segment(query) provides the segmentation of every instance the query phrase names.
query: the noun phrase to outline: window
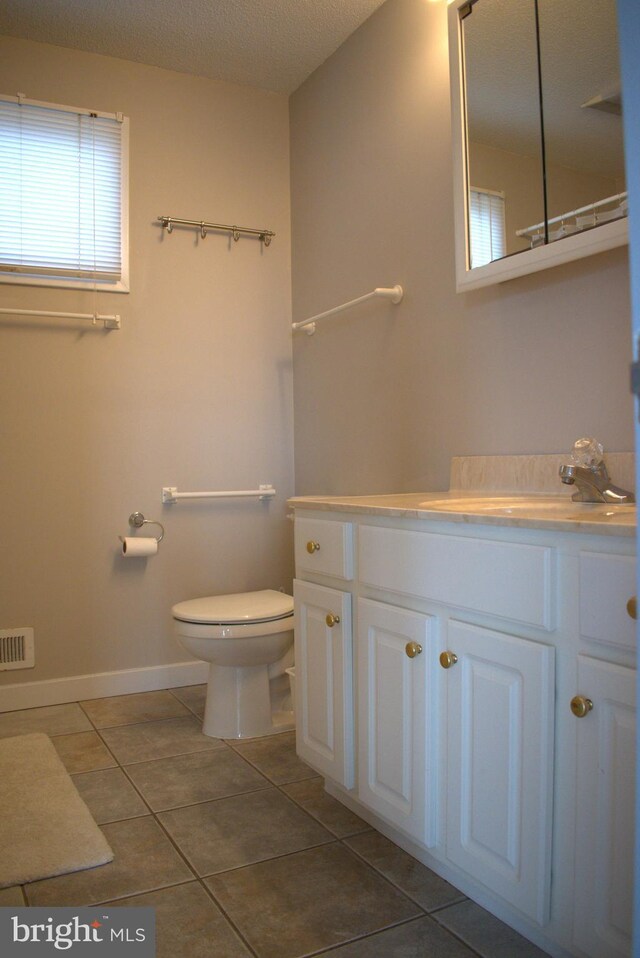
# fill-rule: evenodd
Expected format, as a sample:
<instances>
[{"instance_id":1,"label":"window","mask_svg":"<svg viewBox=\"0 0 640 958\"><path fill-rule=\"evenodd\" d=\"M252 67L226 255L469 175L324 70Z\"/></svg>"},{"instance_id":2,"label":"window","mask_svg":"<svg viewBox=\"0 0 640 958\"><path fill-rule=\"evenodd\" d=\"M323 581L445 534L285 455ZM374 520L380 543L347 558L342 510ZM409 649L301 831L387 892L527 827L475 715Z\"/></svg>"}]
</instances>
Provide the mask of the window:
<instances>
[{"instance_id":1,"label":"window","mask_svg":"<svg viewBox=\"0 0 640 958\"><path fill-rule=\"evenodd\" d=\"M0 97L0 282L128 291L127 194L127 164L128 120L120 115L97 113L27 100L19 97Z\"/></svg>"},{"instance_id":2,"label":"window","mask_svg":"<svg viewBox=\"0 0 640 958\"><path fill-rule=\"evenodd\" d=\"M471 187L470 194L469 223L470 233L470 269L484 265L505 256L506 252L505 210L504 194Z\"/></svg>"}]
</instances>

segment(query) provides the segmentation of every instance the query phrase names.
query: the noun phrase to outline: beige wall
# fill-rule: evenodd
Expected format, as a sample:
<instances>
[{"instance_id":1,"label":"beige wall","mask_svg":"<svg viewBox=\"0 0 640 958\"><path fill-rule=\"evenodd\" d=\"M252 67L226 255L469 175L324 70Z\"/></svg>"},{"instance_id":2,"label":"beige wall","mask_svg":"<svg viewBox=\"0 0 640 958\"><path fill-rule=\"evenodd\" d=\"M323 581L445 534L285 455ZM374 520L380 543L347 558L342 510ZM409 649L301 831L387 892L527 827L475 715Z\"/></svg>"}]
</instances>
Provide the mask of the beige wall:
<instances>
[{"instance_id":1,"label":"beige wall","mask_svg":"<svg viewBox=\"0 0 640 958\"><path fill-rule=\"evenodd\" d=\"M420 0L388 0L291 98L293 314L296 321L381 285L402 284L407 292L400 306L374 301L331 320L313 337L297 334L294 350L296 484L298 493L358 493L447 488L450 457L454 455L563 452L582 434L596 434L609 450L632 449L632 403L627 382L630 347L627 256L624 248L498 286L466 294L455 294L452 182L445 4Z\"/></svg>"},{"instance_id":2,"label":"beige wall","mask_svg":"<svg viewBox=\"0 0 640 958\"><path fill-rule=\"evenodd\" d=\"M291 363L288 111L285 97L79 52L10 39L0 40L0 92L125 114L131 119L131 295L99 294L98 310L121 313L123 330L106 333L57 322L0 321L2 368L0 383L2 469L0 473L0 628L35 626L37 669L0 673L4 684L182 661L188 658L171 637L171 603L193 596L291 585L291 524L286 521L285 498L293 491ZM159 214L271 228L278 233L268 250L249 238L236 243L214 234L199 242L194 231L164 236L154 223ZM0 306L93 312L94 293L1 285ZM136 509L164 522L167 535L156 558L124 561L118 554L118 535L128 534L127 516ZM173 484L184 490L251 488L262 482L274 483L279 497L268 505L254 501L183 503L162 507L161 486Z\"/></svg>"}]
</instances>

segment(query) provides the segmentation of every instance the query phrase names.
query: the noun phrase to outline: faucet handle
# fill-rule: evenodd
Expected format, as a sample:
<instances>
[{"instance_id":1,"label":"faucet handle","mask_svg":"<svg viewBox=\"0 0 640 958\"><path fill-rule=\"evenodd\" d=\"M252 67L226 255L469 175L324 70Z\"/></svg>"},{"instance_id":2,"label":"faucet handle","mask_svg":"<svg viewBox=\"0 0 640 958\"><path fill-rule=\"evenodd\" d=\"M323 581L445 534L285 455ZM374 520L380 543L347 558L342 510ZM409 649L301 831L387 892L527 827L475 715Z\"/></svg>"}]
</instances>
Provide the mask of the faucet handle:
<instances>
[{"instance_id":1,"label":"faucet handle","mask_svg":"<svg viewBox=\"0 0 640 958\"><path fill-rule=\"evenodd\" d=\"M580 438L575 443L570 457L572 464L594 471L604 468L604 450L602 444L594 438Z\"/></svg>"}]
</instances>

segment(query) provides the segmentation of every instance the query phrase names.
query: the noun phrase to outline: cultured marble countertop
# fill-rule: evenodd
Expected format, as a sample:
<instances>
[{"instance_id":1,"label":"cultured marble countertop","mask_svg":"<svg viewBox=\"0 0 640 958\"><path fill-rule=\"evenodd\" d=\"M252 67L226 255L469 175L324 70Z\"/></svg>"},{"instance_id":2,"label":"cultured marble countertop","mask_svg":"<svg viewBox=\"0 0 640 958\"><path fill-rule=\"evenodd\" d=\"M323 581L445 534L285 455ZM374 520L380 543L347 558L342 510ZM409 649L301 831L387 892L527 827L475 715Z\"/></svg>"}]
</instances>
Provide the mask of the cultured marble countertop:
<instances>
[{"instance_id":1,"label":"cultured marble countertop","mask_svg":"<svg viewBox=\"0 0 640 958\"><path fill-rule=\"evenodd\" d=\"M543 529L543 530L614 536L634 537L636 530L636 508L627 506L612 506L602 503L574 503L569 496L552 497L510 493L501 491L492 494L485 489L481 491L413 493L365 496L318 496L294 497L288 500L288 505L295 510L315 510L424 520L426 522L446 522ZM508 504L501 507L497 504L497 511L489 514L476 508L478 499L486 500L494 498L518 500L516 509L510 513ZM457 500L459 504L462 499L469 499L469 509L462 504L460 511L448 511L430 504L445 500Z\"/></svg>"}]
</instances>

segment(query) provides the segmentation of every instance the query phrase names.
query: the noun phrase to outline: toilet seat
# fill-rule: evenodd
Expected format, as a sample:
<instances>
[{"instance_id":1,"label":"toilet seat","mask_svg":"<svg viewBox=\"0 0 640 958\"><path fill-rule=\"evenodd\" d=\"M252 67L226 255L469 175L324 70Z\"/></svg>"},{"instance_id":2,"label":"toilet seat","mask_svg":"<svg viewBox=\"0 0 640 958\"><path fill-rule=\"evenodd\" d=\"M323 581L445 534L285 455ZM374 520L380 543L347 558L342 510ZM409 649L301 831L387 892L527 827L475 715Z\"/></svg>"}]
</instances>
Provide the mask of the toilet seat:
<instances>
[{"instance_id":1,"label":"toilet seat","mask_svg":"<svg viewBox=\"0 0 640 958\"><path fill-rule=\"evenodd\" d=\"M293 616L293 597L272 589L252 592L202 597L181 602L172 607L172 616L179 621L196 625L230 627L235 626L250 626L278 622ZM244 633L249 630L239 629Z\"/></svg>"},{"instance_id":2,"label":"toilet seat","mask_svg":"<svg viewBox=\"0 0 640 958\"><path fill-rule=\"evenodd\" d=\"M293 728L293 722L285 671L293 662L294 630L293 597L273 589L254 592L210 596L184 601L173 606L174 632L180 644L194 657L209 663L209 672L203 729L204 734L217 738L251 738ZM285 680L286 689L282 688L281 678Z\"/></svg>"}]
</instances>

